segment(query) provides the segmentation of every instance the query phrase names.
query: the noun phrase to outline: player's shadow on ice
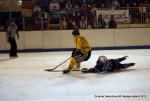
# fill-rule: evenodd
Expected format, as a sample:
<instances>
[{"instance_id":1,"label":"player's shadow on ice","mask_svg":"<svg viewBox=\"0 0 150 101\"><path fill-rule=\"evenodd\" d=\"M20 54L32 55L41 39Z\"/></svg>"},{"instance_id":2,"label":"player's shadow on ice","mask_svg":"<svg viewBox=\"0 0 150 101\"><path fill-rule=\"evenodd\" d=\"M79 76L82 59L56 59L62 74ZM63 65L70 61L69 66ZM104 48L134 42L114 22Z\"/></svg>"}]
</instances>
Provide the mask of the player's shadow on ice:
<instances>
[{"instance_id":1,"label":"player's shadow on ice","mask_svg":"<svg viewBox=\"0 0 150 101\"><path fill-rule=\"evenodd\" d=\"M131 72L137 70L135 69L127 69L123 70L120 70L112 72L108 72L96 73L99 74L107 74L105 75L109 74L113 74L126 72Z\"/></svg>"},{"instance_id":2,"label":"player's shadow on ice","mask_svg":"<svg viewBox=\"0 0 150 101\"><path fill-rule=\"evenodd\" d=\"M124 73L129 72L127 73L135 71L137 69L126 69L124 70L120 70L112 72L108 72L96 73L99 75L111 75L115 74Z\"/></svg>"},{"instance_id":3,"label":"player's shadow on ice","mask_svg":"<svg viewBox=\"0 0 150 101\"><path fill-rule=\"evenodd\" d=\"M75 78L84 79L88 78L87 79L89 78L90 75L91 79L93 77L100 77L98 78L106 76L115 75L121 73L119 74L127 72L132 72L136 70L137 69L126 69L124 70L120 70L112 72L107 72L93 73L88 73L76 72L70 73L66 76L71 76ZM81 74L82 74L82 75L81 76Z\"/></svg>"},{"instance_id":4,"label":"player's shadow on ice","mask_svg":"<svg viewBox=\"0 0 150 101\"><path fill-rule=\"evenodd\" d=\"M77 83L78 85L78 83L81 84L89 85L96 84L97 82L97 80L101 80L101 78L110 77L113 75L120 74L118 75L123 75L123 73L127 73L135 71L137 69L125 69L127 70L122 70L113 72L105 73L107 72L97 73L84 73L77 71L71 71L71 72L67 74L62 74L64 75L60 74L59 76L61 77L58 77L59 80L54 81L53 84L50 84L54 86L64 85L68 85Z\"/></svg>"},{"instance_id":5,"label":"player's shadow on ice","mask_svg":"<svg viewBox=\"0 0 150 101\"><path fill-rule=\"evenodd\" d=\"M0 59L0 63L1 62L9 61L16 58L3 58L5 59Z\"/></svg>"}]
</instances>

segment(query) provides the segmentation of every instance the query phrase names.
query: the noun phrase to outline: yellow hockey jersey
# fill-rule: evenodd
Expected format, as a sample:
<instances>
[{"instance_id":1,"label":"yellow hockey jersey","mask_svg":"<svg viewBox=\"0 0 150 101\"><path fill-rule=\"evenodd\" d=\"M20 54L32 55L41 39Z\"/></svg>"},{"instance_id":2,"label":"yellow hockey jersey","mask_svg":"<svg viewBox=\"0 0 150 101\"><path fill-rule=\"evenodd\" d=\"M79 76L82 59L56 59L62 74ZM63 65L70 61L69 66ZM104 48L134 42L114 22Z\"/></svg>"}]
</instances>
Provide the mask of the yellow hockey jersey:
<instances>
[{"instance_id":1,"label":"yellow hockey jersey","mask_svg":"<svg viewBox=\"0 0 150 101\"><path fill-rule=\"evenodd\" d=\"M90 50L91 52L91 47L90 47L88 42L84 37L77 35L79 36L74 36L74 40L76 45L76 49L78 49L84 54L89 52Z\"/></svg>"}]
</instances>

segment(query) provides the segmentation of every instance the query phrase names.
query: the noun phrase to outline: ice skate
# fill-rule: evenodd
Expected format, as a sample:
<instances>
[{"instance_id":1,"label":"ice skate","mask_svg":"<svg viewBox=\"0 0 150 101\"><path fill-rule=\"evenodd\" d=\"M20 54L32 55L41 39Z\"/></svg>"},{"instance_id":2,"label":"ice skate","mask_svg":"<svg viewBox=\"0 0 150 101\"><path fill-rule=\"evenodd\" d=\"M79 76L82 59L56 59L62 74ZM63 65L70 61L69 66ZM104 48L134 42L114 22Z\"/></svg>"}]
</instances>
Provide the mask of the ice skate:
<instances>
[{"instance_id":1,"label":"ice skate","mask_svg":"<svg viewBox=\"0 0 150 101\"><path fill-rule=\"evenodd\" d=\"M63 70L63 74L69 73L71 69L67 68L68 69Z\"/></svg>"},{"instance_id":2,"label":"ice skate","mask_svg":"<svg viewBox=\"0 0 150 101\"><path fill-rule=\"evenodd\" d=\"M82 68L81 71L83 73L87 73L88 71L88 69L86 68Z\"/></svg>"},{"instance_id":3,"label":"ice skate","mask_svg":"<svg viewBox=\"0 0 150 101\"><path fill-rule=\"evenodd\" d=\"M129 63L129 66L134 66L136 64L134 63Z\"/></svg>"}]
</instances>

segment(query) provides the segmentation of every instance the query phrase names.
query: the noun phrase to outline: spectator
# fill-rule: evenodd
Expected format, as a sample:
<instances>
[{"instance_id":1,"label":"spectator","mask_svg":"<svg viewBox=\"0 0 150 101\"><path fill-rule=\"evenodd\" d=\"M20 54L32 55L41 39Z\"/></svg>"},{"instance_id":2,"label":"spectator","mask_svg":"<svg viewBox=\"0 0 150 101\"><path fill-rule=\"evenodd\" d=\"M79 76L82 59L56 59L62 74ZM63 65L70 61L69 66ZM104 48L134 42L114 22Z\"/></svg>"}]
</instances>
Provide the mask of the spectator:
<instances>
[{"instance_id":1,"label":"spectator","mask_svg":"<svg viewBox=\"0 0 150 101\"><path fill-rule=\"evenodd\" d=\"M36 3L33 9L33 17L34 23L36 26L38 22L38 18L42 17L41 16L41 11L42 11L41 7L37 4Z\"/></svg>"},{"instance_id":2,"label":"spectator","mask_svg":"<svg viewBox=\"0 0 150 101\"><path fill-rule=\"evenodd\" d=\"M139 7L139 14L140 18L139 16L140 19L139 19L141 23L145 23L146 19L146 8L142 2L141 5Z\"/></svg>"},{"instance_id":3,"label":"spectator","mask_svg":"<svg viewBox=\"0 0 150 101\"><path fill-rule=\"evenodd\" d=\"M51 20L50 19L51 24L59 24L60 20L59 22L60 18L60 6L58 0L52 0L50 4L49 3L49 8L50 12Z\"/></svg>"},{"instance_id":4,"label":"spectator","mask_svg":"<svg viewBox=\"0 0 150 101\"><path fill-rule=\"evenodd\" d=\"M105 9L105 4L103 4L105 3L101 4L100 8L103 10Z\"/></svg>"},{"instance_id":5,"label":"spectator","mask_svg":"<svg viewBox=\"0 0 150 101\"><path fill-rule=\"evenodd\" d=\"M80 12L82 16L87 16L87 5L85 3L81 5L83 6L80 8Z\"/></svg>"},{"instance_id":6,"label":"spectator","mask_svg":"<svg viewBox=\"0 0 150 101\"><path fill-rule=\"evenodd\" d=\"M134 1L133 6L130 10L131 19L131 23L137 23L138 21L139 12L137 7L137 3L135 2Z\"/></svg>"},{"instance_id":7,"label":"spectator","mask_svg":"<svg viewBox=\"0 0 150 101\"><path fill-rule=\"evenodd\" d=\"M111 5L111 9L117 9L119 6L120 5L118 1L116 0L112 0Z\"/></svg>"},{"instance_id":8,"label":"spectator","mask_svg":"<svg viewBox=\"0 0 150 101\"><path fill-rule=\"evenodd\" d=\"M86 29L87 28L86 25L87 27L87 22L84 16L81 16L80 25L81 30L82 29Z\"/></svg>"},{"instance_id":9,"label":"spectator","mask_svg":"<svg viewBox=\"0 0 150 101\"><path fill-rule=\"evenodd\" d=\"M67 23L68 29L73 29L74 27L75 26L76 26L75 18L69 18L68 22Z\"/></svg>"},{"instance_id":10,"label":"spectator","mask_svg":"<svg viewBox=\"0 0 150 101\"><path fill-rule=\"evenodd\" d=\"M73 28L78 25L76 23L75 21L75 18L73 16L72 21Z\"/></svg>"},{"instance_id":11,"label":"spectator","mask_svg":"<svg viewBox=\"0 0 150 101\"><path fill-rule=\"evenodd\" d=\"M65 8L70 18L71 15L72 17L73 15L73 11L71 1L68 1L65 6Z\"/></svg>"},{"instance_id":12,"label":"spectator","mask_svg":"<svg viewBox=\"0 0 150 101\"><path fill-rule=\"evenodd\" d=\"M63 9L65 8L65 0L58 0L60 5L60 8Z\"/></svg>"},{"instance_id":13,"label":"spectator","mask_svg":"<svg viewBox=\"0 0 150 101\"><path fill-rule=\"evenodd\" d=\"M65 6L66 9L72 9L72 5L71 1L68 1Z\"/></svg>"},{"instance_id":14,"label":"spectator","mask_svg":"<svg viewBox=\"0 0 150 101\"><path fill-rule=\"evenodd\" d=\"M99 27L100 28L106 28L106 24L104 19L103 19L102 15L99 15L98 19Z\"/></svg>"},{"instance_id":15,"label":"spectator","mask_svg":"<svg viewBox=\"0 0 150 101\"><path fill-rule=\"evenodd\" d=\"M49 5L49 11L51 12L52 11L56 11L60 10L60 5L58 1L56 0L52 0L50 4Z\"/></svg>"},{"instance_id":16,"label":"spectator","mask_svg":"<svg viewBox=\"0 0 150 101\"><path fill-rule=\"evenodd\" d=\"M88 22L91 18L92 19L93 16L91 12L91 5L89 3L87 6L87 16Z\"/></svg>"},{"instance_id":17,"label":"spectator","mask_svg":"<svg viewBox=\"0 0 150 101\"><path fill-rule=\"evenodd\" d=\"M109 28L117 28L117 24L115 20L114 19L114 15L111 15L111 18L109 22Z\"/></svg>"},{"instance_id":18,"label":"spectator","mask_svg":"<svg viewBox=\"0 0 150 101\"><path fill-rule=\"evenodd\" d=\"M6 36L7 40L10 44L10 48L11 46L9 54L10 58L18 57L17 52L17 46L15 38L16 34L18 39L19 39L19 35L17 25L16 26L15 21L11 21L11 23L7 30L7 32Z\"/></svg>"},{"instance_id":19,"label":"spectator","mask_svg":"<svg viewBox=\"0 0 150 101\"><path fill-rule=\"evenodd\" d=\"M60 20L60 29L63 30L67 29L67 25L66 18L65 16L62 16Z\"/></svg>"},{"instance_id":20,"label":"spectator","mask_svg":"<svg viewBox=\"0 0 150 101\"><path fill-rule=\"evenodd\" d=\"M33 9L33 13L37 14L38 17L40 12L41 13L42 10L41 7L37 4L36 3Z\"/></svg>"},{"instance_id":21,"label":"spectator","mask_svg":"<svg viewBox=\"0 0 150 101\"><path fill-rule=\"evenodd\" d=\"M77 26L81 26L79 25L81 16L80 17L80 12L77 12L75 16L75 21Z\"/></svg>"},{"instance_id":22,"label":"spectator","mask_svg":"<svg viewBox=\"0 0 150 101\"><path fill-rule=\"evenodd\" d=\"M148 7L147 12L147 18L149 19L147 19L150 24L150 3L148 3L147 6Z\"/></svg>"},{"instance_id":23,"label":"spectator","mask_svg":"<svg viewBox=\"0 0 150 101\"><path fill-rule=\"evenodd\" d=\"M91 12L93 16L96 16L96 13L97 9L95 4L92 4L91 8Z\"/></svg>"},{"instance_id":24,"label":"spectator","mask_svg":"<svg viewBox=\"0 0 150 101\"><path fill-rule=\"evenodd\" d=\"M98 28L99 28L99 24L96 16L93 16L92 24L92 28L95 28L93 29Z\"/></svg>"},{"instance_id":25,"label":"spectator","mask_svg":"<svg viewBox=\"0 0 150 101\"><path fill-rule=\"evenodd\" d=\"M76 24L74 19L70 18L69 19L67 23L68 29L73 29L73 28Z\"/></svg>"},{"instance_id":26,"label":"spectator","mask_svg":"<svg viewBox=\"0 0 150 101\"><path fill-rule=\"evenodd\" d=\"M80 11L79 5L77 3L74 7L74 12L75 14Z\"/></svg>"}]
</instances>

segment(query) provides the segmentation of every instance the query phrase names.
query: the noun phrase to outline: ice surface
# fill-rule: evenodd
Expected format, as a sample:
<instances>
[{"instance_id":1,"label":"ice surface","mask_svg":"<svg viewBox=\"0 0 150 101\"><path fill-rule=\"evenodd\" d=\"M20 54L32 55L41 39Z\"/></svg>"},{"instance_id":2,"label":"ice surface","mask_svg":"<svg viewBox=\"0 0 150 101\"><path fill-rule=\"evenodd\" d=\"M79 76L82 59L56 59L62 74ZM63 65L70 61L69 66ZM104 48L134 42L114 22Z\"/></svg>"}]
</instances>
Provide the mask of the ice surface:
<instances>
[{"instance_id":1,"label":"ice surface","mask_svg":"<svg viewBox=\"0 0 150 101\"><path fill-rule=\"evenodd\" d=\"M19 57L15 59L9 59L8 54L0 54L0 101L150 101L150 50L148 49L146 50L143 49L139 50L113 50L93 51L90 59L86 62L82 63L81 68L89 68L94 66L99 55L105 55L110 58L118 58L128 54L129 58L123 62L135 62L136 64L135 66L123 71L112 73L90 74L83 74L79 72L71 72L65 75L60 72L44 72L44 68L52 68L59 64L70 56L71 52L56 52L34 53L19 53ZM57 69L62 69L67 68L69 61L64 64Z\"/></svg>"}]
</instances>

